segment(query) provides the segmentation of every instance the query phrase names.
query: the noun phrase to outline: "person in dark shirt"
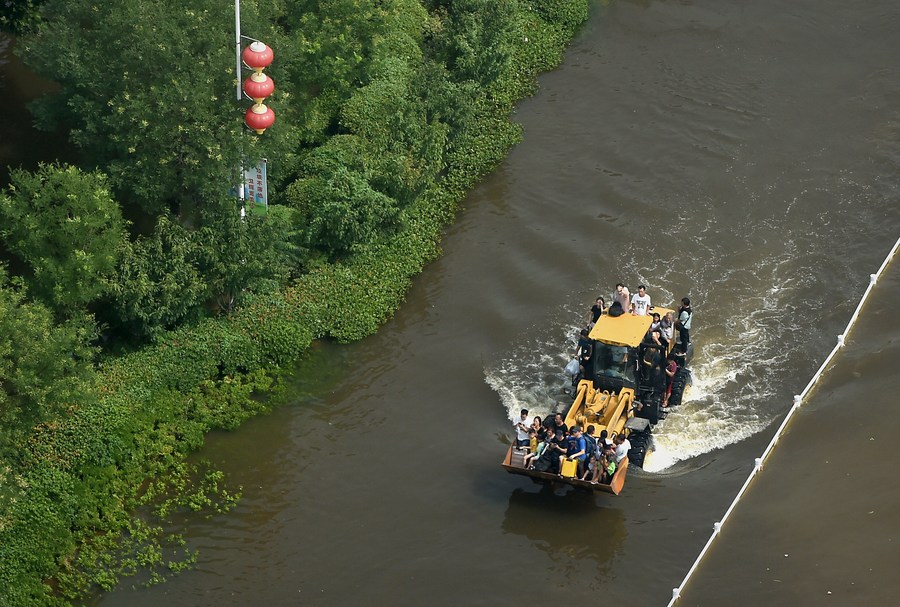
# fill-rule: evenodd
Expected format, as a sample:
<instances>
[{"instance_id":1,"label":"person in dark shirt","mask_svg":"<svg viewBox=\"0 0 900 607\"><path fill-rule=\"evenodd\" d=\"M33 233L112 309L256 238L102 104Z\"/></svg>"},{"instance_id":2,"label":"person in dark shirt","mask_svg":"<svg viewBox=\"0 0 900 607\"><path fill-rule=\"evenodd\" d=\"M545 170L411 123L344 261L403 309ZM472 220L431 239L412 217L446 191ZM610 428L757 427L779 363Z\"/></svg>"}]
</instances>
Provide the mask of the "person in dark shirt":
<instances>
[{"instance_id":1,"label":"person in dark shirt","mask_svg":"<svg viewBox=\"0 0 900 607\"><path fill-rule=\"evenodd\" d=\"M592 353L589 349L582 352L579 362L579 374L578 379L593 380L593 369L591 363L591 357Z\"/></svg>"},{"instance_id":2,"label":"person in dark shirt","mask_svg":"<svg viewBox=\"0 0 900 607\"><path fill-rule=\"evenodd\" d=\"M601 451L614 444L612 441L608 439L608 431L605 429L600 432L598 441Z\"/></svg>"},{"instance_id":3,"label":"person in dark shirt","mask_svg":"<svg viewBox=\"0 0 900 607\"><path fill-rule=\"evenodd\" d=\"M568 432L568 428L561 413L556 413L554 419L554 423L556 434L563 433L565 436Z\"/></svg>"},{"instance_id":4,"label":"person in dark shirt","mask_svg":"<svg viewBox=\"0 0 900 607\"><path fill-rule=\"evenodd\" d=\"M595 302L592 306L589 314L587 323L588 327L592 327L599 319L602 314L605 310L605 302L602 297L598 297Z\"/></svg>"},{"instance_id":5,"label":"person in dark shirt","mask_svg":"<svg viewBox=\"0 0 900 607\"><path fill-rule=\"evenodd\" d=\"M580 331L576 353L576 357L583 357L586 351L589 357L593 349L593 341L588 337L589 331L585 328Z\"/></svg>"},{"instance_id":6,"label":"person in dark shirt","mask_svg":"<svg viewBox=\"0 0 900 607\"><path fill-rule=\"evenodd\" d=\"M613 317L617 317L621 316L625 313L619 301L614 301L609 307L607 312L608 316Z\"/></svg>"},{"instance_id":7,"label":"person in dark shirt","mask_svg":"<svg viewBox=\"0 0 900 607\"><path fill-rule=\"evenodd\" d=\"M532 422L532 427L540 438L543 433L543 424L541 416L535 416Z\"/></svg>"},{"instance_id":8,"label":"person in dark shirt","mask_svg":"<svg viewBox=\"0 0 900 607\"><path fill-rule=\"evenodd\" d=\"M691 300L685 296L681 301L682 305L678 309L677 317L675 325L679 333L680 348L682 352L686 352L690 339L690 334L692 315Z\"/></svg>"},{"instance_id":9,"label":"person in dark shirt","mask_svg":"<svg viewBox=\"0 0 900 607\"><path fill-rule=\"evenodd\" d=\"M556 474L560 472L560 459L565 456L567 449L567 435L562 432L558 432L550 443L548 448L545 448L545 453L548 457L547 468L545 471Z\"/></svg>"},{"instance_id":10,"label":"person in dark shirt","mask_svg":"<svg viewBox=\"0 0 900 607\"><path fill-rule=\"evenodd\" d=\"M565 436L561 434L557 435L552 434L552 431L548 431L545 438L545 446L540 455L532 461L532 469L538 472L544 472L554 474L558 471L558 459L560 452L559 447L560 441L564 441Z\"/></svg>"}]
</instances>

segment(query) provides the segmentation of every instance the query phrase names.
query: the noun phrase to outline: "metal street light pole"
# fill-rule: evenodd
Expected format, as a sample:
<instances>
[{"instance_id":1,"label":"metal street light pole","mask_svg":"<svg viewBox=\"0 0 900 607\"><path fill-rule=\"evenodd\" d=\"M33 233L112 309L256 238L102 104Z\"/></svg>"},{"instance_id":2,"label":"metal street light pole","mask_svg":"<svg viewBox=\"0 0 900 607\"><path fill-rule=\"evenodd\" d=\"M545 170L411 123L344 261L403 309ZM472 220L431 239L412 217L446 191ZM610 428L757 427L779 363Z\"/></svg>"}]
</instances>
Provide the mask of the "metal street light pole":
<instances>
[{"instance_id":1,"label":"metal street light pole","mask_svg":"<svg viewBox=\"0 0 900 607\"><path fill-rule=\"evenodd\" d=\"M236 53L236 98L239 102L242 100L241 55L242 50L240 20L240 0L235 0L235 31ZM239 163L238 171L239 187L238 185L237 192L240 203L240 215L243 220L245 214L245 188L243 172L243 167Z\"/></svg>"},{"instance_id":2,"label":"metal street light pole","mask_svg":"<svg viewBox=\"0 0 900 607\"><path fill-rule=\"evenodd\" d=\"M241 38L240 15L240 0L235 0L235 29L236 51L236 100L241 102L242 98L241 84L242 80L241 75Z\"/></svg>"}]
</instances>

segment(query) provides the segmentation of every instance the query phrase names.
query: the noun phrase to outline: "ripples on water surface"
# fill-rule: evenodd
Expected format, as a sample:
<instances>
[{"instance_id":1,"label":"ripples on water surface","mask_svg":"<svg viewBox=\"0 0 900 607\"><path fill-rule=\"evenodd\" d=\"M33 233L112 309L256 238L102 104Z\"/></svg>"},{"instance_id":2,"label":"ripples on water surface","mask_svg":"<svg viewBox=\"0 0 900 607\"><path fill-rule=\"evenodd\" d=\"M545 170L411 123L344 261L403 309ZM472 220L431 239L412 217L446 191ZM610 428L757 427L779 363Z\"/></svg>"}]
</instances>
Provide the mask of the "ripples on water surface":
<instances>
[{"instance_id":1,"label":"ripples on water surface","mask_svg":"<svg viewBox=\"0 0 900 607\"><path fill-rule=\"evenodd\" d=\"M645 217L641 230L660 237L643 242L640 255L624 259L620 270L593 291L580 291L523 333L528 336L485 364L486 382L498 392L511 420L523 406L542 416L567 400L561 389L567 385L562 370L575 346L575 336L590 304L598 294L611 301L611 285L622 279L633 287L643 282L657 304L673 307L681 295L659 277L659 268L670 268L694 303L694 385L687 401L655 429L657 450L647 469L659 471L677 462L732 444L765 428L789 407L791 390L798 391L827 353L869 277L852 266L851 254L879 234L878 218L891 203L873 186L859 184L848 174L824 175L815 183L779 174L759 192L742 191L739 203L694 198L690 205L681 200L658 199L663 215L691 225L690 231L658 221L656 216ZM691 255L681 250L680 238L691 243ZM757 217L763 204L768 208L767 217ZM605 231L614 235L617 228L611 225ZM871 250L873 263L880 250Z\"/></svg>"},{"instance_id":2,"label":"ripples on water surface","mask_svg":"<svg viewBox=\"0 0 900 607\"><path fill-rule=\"evenodd\" d=\"M564 400L562 368L574 346L574 334L596 294L609 300L613 283L646 284L655 302L670 306L685 294L694 302L694 389L688 401L655 429L658 451L650 465L654 471L748 438L782 415L829 350L897 230L899 123L896 109L880 112L897 94L894 69L856 63L830 45L850 43L853 54L866 52L853 30L837 24L824 25L818 12L786 15L767 24L765 32L750 22L745 30L730 28L727 7L656 5L640 19L625 9L610 12L644 44L618 46L614 40L589 48L577 45L569 63L600 75L612 87L599 95L583 94L579 84L549 76L554 111L573 119L526 126L532 150L521 151L522 157L538 151L546 168L542 175L520 174L510 177L511 196L523 195L525 211L545 236L534 249L553 248L553 259L567 259L582 280L517 341L485 363L486 382L497 391L511 419L523 405L542 415ZM775 49L787 39L809 36L822 27L829 33L789 52ZM569 218L568 230L561 229L560 215ZM600 125L582 128L595 115Z\"/></svg>"},{"instance_id":3,"label":"ripples on water surface","mask_svg":"<svg viewBox=\"0 0 900 607\"><path fill-rule=\"evenodd\" d=\"M741 2L634 0L595 5L591 21L573 45L562 68L542 77L540 94L519 107L526 139L472 195L443 243L445 254L418 278L401 311L376 335L353 346L325 348L335 381L324 383L316 368L299 371L295 406L253 421L231 436L213 436L206 454L246 488L237 511L198 528L190 541L205 548L198 570L148 593L122 590L99 601L107 606L292 604L341 605L497 605L567 600L639 605L664 604L744 478L767 438L762 430L783 414L834 343L869 279L900 230L900 178L897 171L900 116L900 4L884 0L859 3L819 0ZM695 389L691 400L657 428L659 474L635 474L619 497L542 493L523 477L503 474L497 435L511 430L506 415L524 405L543 413L559 398L574 332L597 294L608 295L617 281L647 284L656 303L669 304L686 294L695 302Z\"/></svg>"}]
</instances>

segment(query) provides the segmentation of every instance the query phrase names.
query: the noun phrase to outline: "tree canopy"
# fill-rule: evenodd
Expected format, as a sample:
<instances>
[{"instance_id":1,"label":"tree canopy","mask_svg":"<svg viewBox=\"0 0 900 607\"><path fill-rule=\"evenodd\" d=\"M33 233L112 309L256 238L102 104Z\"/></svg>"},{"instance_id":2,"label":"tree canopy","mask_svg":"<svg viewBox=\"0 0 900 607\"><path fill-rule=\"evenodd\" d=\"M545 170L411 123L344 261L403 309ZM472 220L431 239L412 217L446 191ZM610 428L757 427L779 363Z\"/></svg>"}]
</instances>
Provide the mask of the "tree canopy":
<instances>
[{"instance_id":1,"label":"tree canopy","mask_svg":"<svg viewBox=\"0 0 900 607\"><path fill-rule=\"evenodd\" d=\"M290 162L290 129L278 129L264 139L246 136L239 104L235 100L233 21L232 13L218 1L130 0L101 4L79 0L48 0L43 8L44 20L36 33L23 39L19 50L28 64L41 74L61 84L61 93L37 100L32 107L39 125L49 128L65 123L89 164L104 168L121 203L136 206L153 215L169 211L186 217L205 204L219 199L236 181L241 156L278 156L282 162ZM254 1L244 1L242 10L248 29L259 29L258 35L274 34L271 26L263 27ZM278 101L287 91L276 88L275 103L288 119L290 107Z\"/></svg>"},{"instance_id":2,"label":"tree canopy","mask_svg":"<svg viewBox=\"0 0 900 607\"><path fill-rule=\"evenodd\" d=\"M67 408L81 405L90 395L95 375L92 360L96 350L91 344L95 329L89 318L79 316L59 323L54 320L52 311L42 304L29 301L22 285L10 281L5 270L0 269L0 446L0 455L13 456L32 425L60 414Z\"/></svg>"},{"instance_id":3,"label":"tree canopy","mask_svg":"<svg viewBox=\"0 0 900 607\"><path fill-rule=\"evenodd\" d=\"M44 165L33 172L17 171L0 204L0 345L0 603L27 606L59 605L115 583L139 565L179 570L184 559L164 557L145 517L183 507L217 506L214 493L232 502L215 474L192 489L185 458L211 428L231 428L267 405L259 398L317 337L348 341L369 335L397 309L413 276L438 255L440 235L467 189L499 162L521 132L508 118L514 102L533 90L535 73L553 66L589 5L583 0L242 0L243 33L270 43L277 56L267 71L277 85L269 103L278 120L262 137L245 130L241 118L250 101L236 102L231 5L217 0L24 0L0 16L0 27L19 31L17 50L32 69L60 84L58 90L33 104L34 119L45 128L64 127L80 151L78 168ZM268 159L270 206L266 216L240 215L232 190L240 168L263 158ZM102 344L102 365L91 363Z\"/></svg>"},{"instance_id":4,"label":"tree canopy","mask_svg":"<svg viewBox=\"0 0 900 607\"><path fill-rule=\"evenodd\" d=\"M87 0L45 0L28 5L34 29L21 39L18 51L33 69L59 83L59 91L33 102L36 123L49 129L64 124L81 152L83 169L47 165L32 173L16 171L7 194L0 199L0 238L31 294L62 316L86 309L98 314L107 342L135 345L208 314L227 313L246 296L272 292L321 263L346 262L410 227L409 212L416 201L455 167L488 166L519 136L515 125L493 123L495 143L484 144L485 116L509 111L512 101L528 92L531 80L521 76L522 67L552 60L553 42L585 17L586 3L542 0L243 0L243 30L276 48L276 61L266 70L276 82L276 92L268 101L279 120L260 138L241 125L248 101L236 102L231 11L216 0L128 0L102 4ZM238 201L229 197L241 167L268 158L270 214L263 218L238 216Z\"/></svg>"},{"instance_id":5,"label":"tree canopy","mask_svg":"<svg viewBox=\"0 0 900 607\"><path fill-rule=\"evenodd\" d=\"M14 169L7 193L0 194L0 238L8 250L21 258L30 269L25 278L33 295L61 313L81 309L105 293L108 277L114 272L120 247L126 235L120 208L111 197L104 174L98 172L84 173L72 166L42 165L35 173Z\"/></svg>"}]
</instances>

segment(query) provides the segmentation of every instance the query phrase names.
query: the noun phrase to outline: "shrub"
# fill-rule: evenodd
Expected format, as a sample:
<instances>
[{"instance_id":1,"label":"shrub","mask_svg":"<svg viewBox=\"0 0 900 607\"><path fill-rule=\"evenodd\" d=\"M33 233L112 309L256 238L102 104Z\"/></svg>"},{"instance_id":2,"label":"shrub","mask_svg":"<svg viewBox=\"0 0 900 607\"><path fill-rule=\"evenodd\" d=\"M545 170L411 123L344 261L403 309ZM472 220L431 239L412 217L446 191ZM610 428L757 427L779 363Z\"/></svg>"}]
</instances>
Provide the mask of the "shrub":
<instances>
[{"instance_id":1,"label":"shrub","mask_svg":"<svg viewBox=\"0 0 900 607\"><path fill-rule=\"evenodd\" d=\"M84 173L72 166L42 165L35 173L18 170L12 171L8 195L0 195L0 237L8 249L26 262L31 272L26 277L32 294L59 312L69 313L83 308L106 292L107 279L113 272L121 245L125 237L125 225L119 207L110 195L104 175L98 172Z\"/></svg>"},{"instance_id":2,"label":"shrub","mask_svg":"<svg viewBox=\"0 0 900 607\"><path fill-rule=\"evenodd\" d=\"M439 13L448 1L432 2L436 12L428 19L424 63L413 72L424 78L398 90L421 91L427 82L442 94L409 111L422 115L415 128L397 137L406 151L419 127L448 133L436 178L423 180L412 199L377 211L351 209L360 226L388 215L391 222L342 250L345 256L333 263L316 263L291 286L278 292L242 291L244 302L229 315L201 319L167 332L159 329L192 316L207 285L191 274L193 265L175 263L156 273L147 263L127 275L135 283L129 317L139 329L156 330L156 344L101 364L95 397L35 428L13 472L6 472L8 461L0 463L0 604L47 605L82 597L90 588L111 588L122 575L150 569L152 581L190 564L192 557L177 540L166 542L162 530L172 511L227 509L240 492L223 487L221 472L185 464L186 453L202 445L204 433L214 428L231 428L269 406L258 398L278 386L278 377L319 337L350 341L370 334L399 307L412 277L439 254L439 235L467 190L499 161L521 133L507 118L514 95L531 91L534 74L559 60L562 43L573 32L566 17L554 25L514 10L519 21L496 23L502 34L530 28L528 47L521 36L504 34L501 57L487 57L485 48L465 49L465 44L484 45L494 41L487 31L465 32L465 23L474 18L480 28L499 14L522 6L508 1L486 16L458 13L450 22ZM371 146L381 138L367 125L368 116L398 117L379 100L386 87L347 106L346 125L360 132L340 135L321 152L308 153L303 179L324 179L345 170L355 176L350 190L365 201L372 191L388 197L371 168L378 159ZM392 18L403 21L405 2L336 2L321 3L332 19L315 26L339 34L352 22L364 29ZM352 62L342 53L332 57L340 90L331 97L333 114L319 108L322 116L337 117L342 104L353 95L354 79L369 73L363 67L379 58L372 46L350 43ZM175 259L196 258L191 240L176 225L163 225L152 243L139 240L147 259L162 259L169 246ZM453 51L460 69L427 63L439 52ZM172 299L179 285L187 285L189 306L183 307ZM136 310L140 301L162 308L159 316ZM448 24L454 46L438 41ZM482 4L468 0L455 7L464 12ZM311 6L303 2L283 6L286 13ZM9 308L24 307L25 301L12 295ZM453 92L459 93L465 107L452 104ZM56 593L42 580L55 579ZM314 27L315 14L302 22ZM572 11L587 4L574 0Z\"/></svg>"}]
</instances>

